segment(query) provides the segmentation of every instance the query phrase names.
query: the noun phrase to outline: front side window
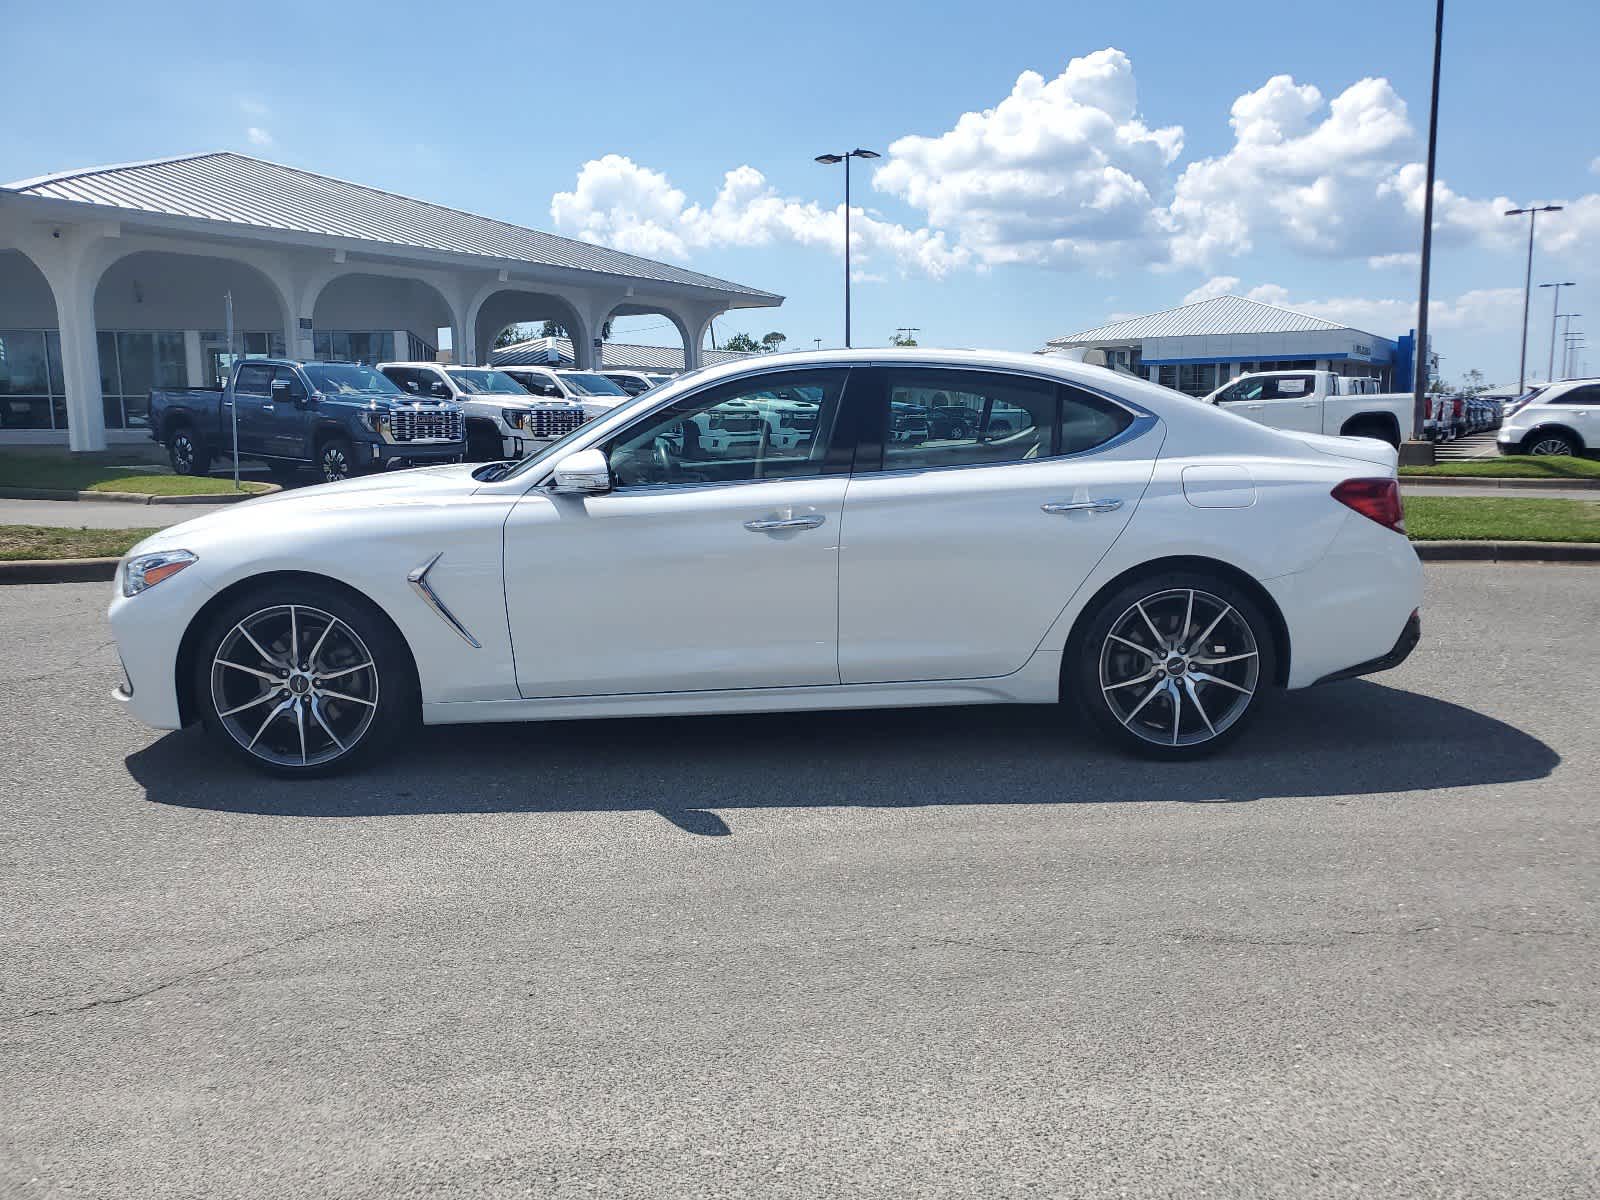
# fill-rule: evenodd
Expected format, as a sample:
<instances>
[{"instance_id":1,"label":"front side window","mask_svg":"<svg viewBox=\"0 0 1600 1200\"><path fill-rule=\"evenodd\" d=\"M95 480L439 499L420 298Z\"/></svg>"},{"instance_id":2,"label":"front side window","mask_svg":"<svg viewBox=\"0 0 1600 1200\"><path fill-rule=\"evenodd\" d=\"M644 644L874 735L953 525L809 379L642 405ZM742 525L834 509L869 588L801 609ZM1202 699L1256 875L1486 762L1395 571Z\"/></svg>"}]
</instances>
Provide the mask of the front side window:
<instances>
[{"instance_id":1,"label":"front side window","mask_svg":"<svg viewBox=\"0 0 1600 1200\"><path fill-rule=\"evenodd\" d=\"M584 372L562 372L562 378L571 390L580 395L595 396L627 396L626 392L615 383L600 374Z\"/></svg>"},{"instance_id":2,"label":"front side window","mask_svg":"<svg viewBox=\"0 0 1600 1200\"><path fill-rule=\"evenodd\" d=\"M623 431L605 447L616 487L729 483L822 475L848 372L843 368L762 376L755 380L736 381L689 395L653 413Z\"/></svg>"}]
</instances>

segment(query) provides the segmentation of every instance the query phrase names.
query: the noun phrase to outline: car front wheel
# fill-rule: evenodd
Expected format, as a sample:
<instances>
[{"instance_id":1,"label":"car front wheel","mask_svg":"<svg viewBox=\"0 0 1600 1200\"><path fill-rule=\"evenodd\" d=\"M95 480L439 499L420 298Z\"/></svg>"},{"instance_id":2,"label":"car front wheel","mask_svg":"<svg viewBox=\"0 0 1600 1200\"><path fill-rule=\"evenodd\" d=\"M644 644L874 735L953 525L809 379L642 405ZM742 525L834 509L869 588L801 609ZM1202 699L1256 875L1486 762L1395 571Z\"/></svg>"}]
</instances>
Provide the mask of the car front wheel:
<instances>
[{"instance_id":1,"label":"car front wheel","mask_svg":"<svg viewBox=\"0 0 1600 1200\"><path fill-rule=\"evenodd\" d=\"M217 613L206 630L194 662L193 692L207 732L233 754L267 772L287 776L314 776L341 770L377 753L417 720L417 691L409 654L396 631L365 602L331 585L278 583L240 597Z\"/></svg>"},{"instance_id":2,"label":"car front wheel","mask_svg":"<svg viewBox=\"0 0 1600 1200\"><path fill-rule=\"evenodd\" d=\"M1190 758L1214 752L1239 735L1260 706L1261 696L1275 682L1274 635L1264 613L1249 595L1226 579L1202 573L1174 572L1132 582L1100 602L1071 648L1068 682L1091 722L1114 742L1143 756L1167 759Z\"/></svg>"},{"instance_id":3,"label":"car front wheel","mask_svg":"<svg viewBox=\"0 0 1600 1200\"><path fill-rule=\"evenodd\" d=\"M1573 456L1577 454L1577 447L1569 437L1561 433L1540 432L1529 438L1526 445L1528 454L1543 456Z\"/></svg>"}]
</instances>

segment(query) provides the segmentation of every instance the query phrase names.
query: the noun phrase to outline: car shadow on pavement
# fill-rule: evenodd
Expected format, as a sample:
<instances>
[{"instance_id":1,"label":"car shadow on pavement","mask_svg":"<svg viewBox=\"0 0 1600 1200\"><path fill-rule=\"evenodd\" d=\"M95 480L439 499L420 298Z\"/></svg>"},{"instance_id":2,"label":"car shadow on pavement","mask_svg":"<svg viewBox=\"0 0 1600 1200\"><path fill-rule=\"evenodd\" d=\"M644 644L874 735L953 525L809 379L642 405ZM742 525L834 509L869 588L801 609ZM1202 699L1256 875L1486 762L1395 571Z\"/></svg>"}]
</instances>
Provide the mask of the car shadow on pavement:
<instances>
[{"instance_id":1,"label":"car shadow on pavement","mask_svg":"<svg viewBox=\"0 0 1600 1200\"><path fill-rule=\"evenodd\" d=\"M726 835L731 831L718 812L745 808L1162 802L1203 803L1412 791L1532 780L1549 775L1561 757L1542 741L1502 721L1437 699L1361 680L1283 695L1236 744L1212 759L1157 764L1121 754L1073 727L1070 710L1046 706L992 706L450 726L424 729L390 760L325 780L283 781L258 774L213 747L197 727L167 736L127 758L129 771L154 803L267 816L352 817L482 812L654 811L691 834Z\"/></svg>"}]
</instances>

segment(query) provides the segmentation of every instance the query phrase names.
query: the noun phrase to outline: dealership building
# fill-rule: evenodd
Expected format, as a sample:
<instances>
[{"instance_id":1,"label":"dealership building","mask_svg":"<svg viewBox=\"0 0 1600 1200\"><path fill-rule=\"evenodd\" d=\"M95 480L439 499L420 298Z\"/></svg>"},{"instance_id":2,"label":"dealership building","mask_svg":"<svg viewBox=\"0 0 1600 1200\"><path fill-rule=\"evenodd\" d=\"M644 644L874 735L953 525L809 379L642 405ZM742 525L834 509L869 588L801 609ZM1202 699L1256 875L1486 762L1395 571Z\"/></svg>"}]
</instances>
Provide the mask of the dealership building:
<instances>
[{"instance_id":1,"label":"dealership building","mask_svg":"<svg viewBox=\"0 0 1600 1200\"><path fill-rule=\"evenodd\" d=\"M566 353L576 366L600 365L600 332L611 317L650 314L665 317L679 331L683 366L698 367L712 319L730 310L780 305L778 295L648 259L242 155L213 153L64 172L0 186L0 444L66 444L80 452L146 438L149 389L212 385L231 362L224 312L231 298L235 354L364 361L434 358L444 329L457 362L483 364L500 333L512 324L553 321L572 336Z\"/></svg>"},{"instance_id":2,"label":"dealership building","mask_svg":"<svg viewBox=\"0 0 1600 1200\"><path fill-rule=\"evenodd\" d=\"M602 342L595 367L677 375L689 369L684 352L681 348L609 341ZM515 366L544 365L569 368L578 366L575 344L570 338L556 336L534 338L493 349L488 364L495 366ZM710 366L757 357L754 352L701 349L698 365Z\"/></svg>"},{"instance_id":3,"label":"dealership building","mask_svg":"<svg viewBox=\"0 0 1600 1200\"><path fill-rule=\"evenodd\" d=\"M1323 369L1343 375L1378 378L1384 390L1411 388L1414 337L1409 334L1390 339L1299 312L1230 294L1151 314L1128 318L1050 340L1039 353L1060 354L1126 371L1195 396L1204 396L1237 375L1250 371L1285 369Z\"/></svg>"}]
</instances>

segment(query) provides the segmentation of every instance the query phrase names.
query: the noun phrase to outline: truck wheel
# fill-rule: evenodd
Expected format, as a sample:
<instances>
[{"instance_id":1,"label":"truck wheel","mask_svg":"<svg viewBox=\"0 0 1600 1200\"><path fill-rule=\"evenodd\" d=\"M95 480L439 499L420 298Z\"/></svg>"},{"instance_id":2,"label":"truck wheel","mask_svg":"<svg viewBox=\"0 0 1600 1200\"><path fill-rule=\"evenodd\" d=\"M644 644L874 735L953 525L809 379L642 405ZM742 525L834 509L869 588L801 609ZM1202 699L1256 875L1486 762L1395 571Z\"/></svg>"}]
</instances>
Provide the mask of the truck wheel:
<instances>
[{"instance_id":1,"label":"truck wheel","mask_svg":"<svg viewBox=\"0 0 1600 1200\"><path fill-rule=\"evenodd\" d=\"M210 464L210 452L188 426L180 426L172 434L168 445L170 463L175 474L187 476L203 476L208 472Z\"/></svg>"},{"instance_id":2,"label":"truck wheel","mask_svg":"<svg viewBox=\"0 0 1600 1200\"><path fill-rule=\"evenodd\" d=\"M335 483L351 477L357 473L352 445L348 439L341 437L333 437L322 442L318 450L317 471L322 481L326 483Z\"/></svg>"}]
</instances>

